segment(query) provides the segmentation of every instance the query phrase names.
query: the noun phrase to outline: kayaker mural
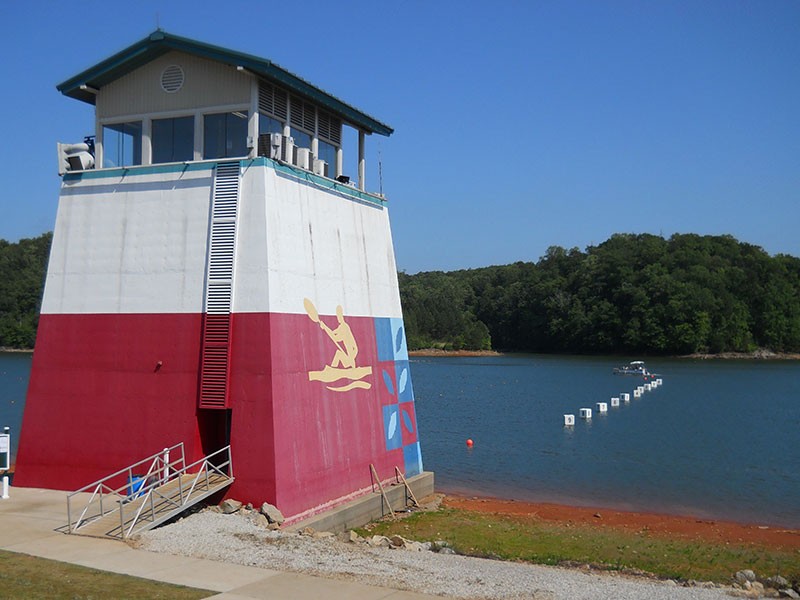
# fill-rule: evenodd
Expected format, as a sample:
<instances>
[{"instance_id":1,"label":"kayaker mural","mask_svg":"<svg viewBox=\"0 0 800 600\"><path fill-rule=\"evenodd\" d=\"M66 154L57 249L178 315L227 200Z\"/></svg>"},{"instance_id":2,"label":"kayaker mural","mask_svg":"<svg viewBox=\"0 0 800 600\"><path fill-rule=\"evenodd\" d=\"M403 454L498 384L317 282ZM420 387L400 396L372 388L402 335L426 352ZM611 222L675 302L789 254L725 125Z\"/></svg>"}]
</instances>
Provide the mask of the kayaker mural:
<instances>
[{"instance_id":1,"label":"kayaker mural","mask_svg":"<svg viewBox=\"0 0 800 600\"><path fill-rule=\"evenodd\" d=\"M304 305L310 319L319 325L322 330L326 333L336 347L335 353L330 364L320 371L309 371L308 376L309 380L330 383L346 380L351 382L343 385L326 385L327 389L336 392L344 392L354 389L371 389L371 383L363 379L372 374L372 367L359 367L355 364L358 353L358 345L351 329L345 320L342 305L336 307L338 325L332 330L320 317L311 299L305 298Z\"/></svg>"}]
</instances>

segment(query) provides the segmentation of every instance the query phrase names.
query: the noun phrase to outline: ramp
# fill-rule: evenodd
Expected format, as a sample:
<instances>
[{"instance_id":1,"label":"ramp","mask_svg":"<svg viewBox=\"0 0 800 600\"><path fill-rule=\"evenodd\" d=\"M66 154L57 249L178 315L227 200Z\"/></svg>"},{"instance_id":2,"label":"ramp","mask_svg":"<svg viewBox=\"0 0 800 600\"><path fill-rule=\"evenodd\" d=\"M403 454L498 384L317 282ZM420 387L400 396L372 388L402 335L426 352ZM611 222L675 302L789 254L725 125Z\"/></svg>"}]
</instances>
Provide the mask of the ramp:
<instances>
[{"instance_id":1,"label":"ramp","mask_svg":"<svg viewBox=\"0 0 800 600\"><path fill-rule=\"evenodd\" d=\"M230 445L189 465L185 465L182 442L104 478L68 495L67 500L68 523L69 533L86 536L121 540L164 523L196 504L228 486L234 481L230 456ZM91 494L84 507L73 508L79 495L85 496L87 492ZM146 465L150 465L145 475L136 475ZM178 457L170 462L170 455ZM120 480L126 482L119 487Z\"/></svg>"}]
</instances>

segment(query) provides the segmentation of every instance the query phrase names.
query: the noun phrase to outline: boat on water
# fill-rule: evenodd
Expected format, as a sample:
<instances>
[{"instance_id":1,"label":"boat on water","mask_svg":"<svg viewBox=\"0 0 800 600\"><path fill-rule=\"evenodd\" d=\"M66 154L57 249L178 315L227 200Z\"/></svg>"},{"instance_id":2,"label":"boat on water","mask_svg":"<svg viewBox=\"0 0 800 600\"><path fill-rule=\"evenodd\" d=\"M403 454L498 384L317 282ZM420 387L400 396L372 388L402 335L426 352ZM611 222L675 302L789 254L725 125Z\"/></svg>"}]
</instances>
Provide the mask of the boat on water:
<instances>
[{"instance_id":1,"label":"boat on water","mask_svg":"<svg viewBox=\"0 0 800 600\"><path fill-rule=\"evenodd\" d=\"M613 369L613 373L619 375L632 375L636 376L649 377L655 375L649 372L643 361L632 361L627 365L620 367L616 367Z\"/></svg>"}]
</instances>

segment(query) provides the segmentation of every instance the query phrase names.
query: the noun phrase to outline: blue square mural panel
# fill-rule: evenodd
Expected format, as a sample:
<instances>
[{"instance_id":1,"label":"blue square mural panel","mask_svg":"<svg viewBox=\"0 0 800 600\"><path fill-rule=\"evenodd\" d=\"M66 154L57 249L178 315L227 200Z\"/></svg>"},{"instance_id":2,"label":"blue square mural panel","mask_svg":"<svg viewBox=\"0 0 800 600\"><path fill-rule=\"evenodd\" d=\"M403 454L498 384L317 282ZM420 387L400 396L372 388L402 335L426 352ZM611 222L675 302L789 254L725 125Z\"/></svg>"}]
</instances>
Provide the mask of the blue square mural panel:
<instances>
[{"instance_id":1,"label":"blue square mural panel","mask_svg":"<svg viewBox=\"0 0 800 600\"><path fill-rule=\"evenodd\" d=\"M387 318L375 318L374 321L377 355L379 361L394 361L394 354L392 336L392 328L391 319Z\"/></svg>"},{"instance_id":2,"label":"blue square mural panel","mask_svg":"<svg viewBox=\"0 0 800 600\"><path fill-rule=\"evenodd\" d=\"M383 406L384 434L384 439L386 443L386 450L392 450L402 447L402 428L400 411L398 404L392 404Z\"/></svg>"},{"instance_id":3,"label":"blue square mural panel","mask_svg":"<svg viewBox=\"0 0 800 600\"><path fill-rule=\"evenodd\" d=\"M409 360L397 361L395 365L397 388L397 396L400 402L410 402L414 400L414 397Z\"/></svg>"},{"instance_id":4,"label":"blue square mural panel","mask_svg":"<svg viewBox=\"0 0 800 600\"><path fill-rule=\"evenodd\" d=\"M423 472L422 460L419 442L403 447L403 451L405 471L405 476L410 477L415 476Z\"/></svg>"}]
</instances>

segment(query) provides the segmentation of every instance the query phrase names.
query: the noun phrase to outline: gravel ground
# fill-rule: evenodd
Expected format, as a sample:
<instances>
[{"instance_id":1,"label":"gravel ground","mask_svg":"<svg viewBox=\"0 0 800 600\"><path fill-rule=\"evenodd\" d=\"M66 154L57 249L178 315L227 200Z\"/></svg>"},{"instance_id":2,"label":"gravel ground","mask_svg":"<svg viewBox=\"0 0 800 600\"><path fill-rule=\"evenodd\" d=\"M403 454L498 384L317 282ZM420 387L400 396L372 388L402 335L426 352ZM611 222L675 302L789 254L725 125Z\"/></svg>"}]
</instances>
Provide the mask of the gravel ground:
<instances>
[{"instance_id":1,"label":"gravel ground","mask_svg":"<svg viewBox=\"0 0 800 600\"><path fill-rule=\"evenodd\" d=\"M189 556L269 569L298 572L392 588L465 599L520 599L525 598L555 600L650 599L654 600L711 599L730 598L730 589L720 588L683 587L670 583L632 577L610 572L597 573L585 570L531 565L422 551L369 546L365 543L345 542L334 536L324 537L265 530L246 517L205 510L169 525L143 534L135 542L136 546L149 551Z\"/></svg>"}]
</instances>

